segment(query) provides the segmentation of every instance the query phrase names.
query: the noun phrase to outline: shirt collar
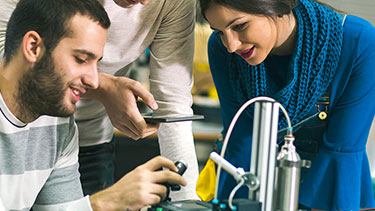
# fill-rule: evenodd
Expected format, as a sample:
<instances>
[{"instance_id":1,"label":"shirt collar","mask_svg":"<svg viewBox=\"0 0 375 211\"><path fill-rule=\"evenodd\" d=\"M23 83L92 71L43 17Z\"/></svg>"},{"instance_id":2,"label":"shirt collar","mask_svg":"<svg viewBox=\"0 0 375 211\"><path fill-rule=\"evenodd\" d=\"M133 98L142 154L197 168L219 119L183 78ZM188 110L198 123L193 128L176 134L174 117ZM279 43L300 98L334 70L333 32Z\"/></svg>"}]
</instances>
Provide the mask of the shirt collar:
<instances>
[{"instance_id":1,"label":"shirt collar","mask_svg":"<svg viewBox=\"0 0 375 211\"><path fill-rule=\"evenodd\" d=\"M25 123L20 120L15 116L10 111L5 103L1 93L0 94L0 107L1 115L2 115L12 124L17 127L21 128L26 126L28 124L26 123Z\"/></svg>"}]
</instances>

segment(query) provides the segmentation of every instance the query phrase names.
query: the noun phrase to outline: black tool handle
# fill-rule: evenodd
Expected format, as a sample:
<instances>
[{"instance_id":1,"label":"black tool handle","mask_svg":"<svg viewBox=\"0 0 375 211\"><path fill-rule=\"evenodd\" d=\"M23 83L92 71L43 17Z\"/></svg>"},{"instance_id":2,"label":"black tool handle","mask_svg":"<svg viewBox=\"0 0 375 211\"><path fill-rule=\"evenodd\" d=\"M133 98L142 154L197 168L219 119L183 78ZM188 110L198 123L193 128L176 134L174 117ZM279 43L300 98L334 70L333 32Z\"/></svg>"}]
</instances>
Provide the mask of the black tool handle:
<instances>
[{"instance_id":1,"label":"black tool handle","mask_svg":"<svg viewBox=\"0 0 375 211\"><path fill-rule=\"evenodd\" d=\"M187 165L184 161L180 160L182 161L177 161L176 160L175 165L177 168L178 169L176 173L177 173L182 176L186 170L187 169ZM181 189L181 186L177 184L173 184L175 185L170 185L172 191L177 191Z\"/></svg>"}]
</instances>

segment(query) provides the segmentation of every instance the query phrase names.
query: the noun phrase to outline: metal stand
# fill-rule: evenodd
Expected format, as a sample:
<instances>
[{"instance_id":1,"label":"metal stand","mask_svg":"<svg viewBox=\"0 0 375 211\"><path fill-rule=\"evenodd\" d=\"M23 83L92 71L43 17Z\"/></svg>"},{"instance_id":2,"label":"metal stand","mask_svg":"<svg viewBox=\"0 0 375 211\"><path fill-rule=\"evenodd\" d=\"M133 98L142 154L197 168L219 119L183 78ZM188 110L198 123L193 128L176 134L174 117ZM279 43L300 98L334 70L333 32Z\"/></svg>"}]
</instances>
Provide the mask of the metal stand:
<instances>
[{"instance_id":1,"label":"metal stand","mask_svg":"<svg viewBox=\"0 0 375 211\"><path fill-rule=\"evenodd\" d=\"M261 202L262 204L262 211L270 211L274 210L273 205L274 186L275 178L275 169L276 157L278 124L279 108L279 104L274 102L256 102L255 105L253 128L253 132L252 149L250 169L250 174L254 175L260 181L254 181L254 183L259 183L259 188L254 189L250 187L249 195L249 199Z\"/></svg>"},{"instance_id":2,"label":"metal stand","mask_svg":"<svg viewBox=\"0 0 375 211\"><path fill-rule=\"evenodd\" d=\"M246 211L298 211L298 199L300 176L301 167L309 167L311 161L301 160L293 145L294 137L292 133L292 129L288 127L288 132L285 137L285 143L282 147L276 159L277 145L278 126L279 108L280 104L276 102L264 101L257 101L255 107L253 125L253 134L251 160L249 172L245 172L241 167L237 168L215 152L210 153L210 158L223 167L227 172L231 174L240 185L245 185L249 187L249 200L245 199L236 199L232 200L233 194L230 199L219 202L219 200L214 200L210 203L194 204L194 210L204 211L208 210L217 211L231 210ZM163 210L183 210L188 211L192 210L193 204L189 204L184 210L179 203L174 206L170 203L162 207L157 208L169 208Z\"/></svg>"}]
</instances>

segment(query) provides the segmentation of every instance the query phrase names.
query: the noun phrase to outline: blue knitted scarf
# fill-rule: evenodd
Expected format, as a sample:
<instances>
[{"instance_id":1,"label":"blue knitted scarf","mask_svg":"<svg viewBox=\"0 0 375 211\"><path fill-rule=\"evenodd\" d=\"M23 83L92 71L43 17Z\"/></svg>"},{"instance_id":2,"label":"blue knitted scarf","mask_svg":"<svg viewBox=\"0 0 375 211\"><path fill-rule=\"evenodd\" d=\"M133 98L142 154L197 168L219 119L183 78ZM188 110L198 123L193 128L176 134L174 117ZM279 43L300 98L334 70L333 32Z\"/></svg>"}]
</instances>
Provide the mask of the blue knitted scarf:
<instances>
[{"instance_id":1,"label":"blue knitted scarf","mask_svg":"<svg viewBox=\"0 0 375 211\"><path fill-rule=\"evenodd\" d=\"M296 44L289 66L286 86L280 90L271 91L264 62L256 66L251 66L238 55L234 54L230 57L231 65L230 82L234 90L235 96L241 103L245 103L247 100L257 96L268 96L274 98L284 106L289 114L293 125L297 123L305 117L309 111L313 108L319 97L323 95L333 78L338 65L341 50L343 29L341 16L331 9L309 0L300 0L299 4L294 10L298 23L298 38ZM283 115L280 119L279 128L284 128L287 124Z\"/></svg>"}]
</instances>

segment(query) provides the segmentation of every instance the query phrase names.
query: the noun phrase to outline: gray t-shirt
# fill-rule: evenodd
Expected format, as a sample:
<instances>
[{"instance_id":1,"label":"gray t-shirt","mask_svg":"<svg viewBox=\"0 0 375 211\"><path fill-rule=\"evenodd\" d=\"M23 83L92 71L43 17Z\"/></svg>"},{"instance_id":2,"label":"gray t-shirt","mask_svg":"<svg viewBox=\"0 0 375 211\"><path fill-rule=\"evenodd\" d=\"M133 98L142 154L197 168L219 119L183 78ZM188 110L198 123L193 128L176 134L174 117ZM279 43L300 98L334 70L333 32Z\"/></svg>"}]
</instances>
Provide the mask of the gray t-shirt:
<instances>
[{"instance_id":1,"label":"gray t-shirt","mask_svg":"<svg viewBox=\"0 0 375 211\"><path fill-rule=\"evenodd\" d=\"M0 201L0 210L29 210L32 206L34 211L43 210L78 210L87 211L92 210L88 196L84 198L79 177L78 166L78 132L73 117L59 118L61 117L42 116L29 124L25 124L14 116L8 108L0 95Z\"/></svg>"}]
</instances>

